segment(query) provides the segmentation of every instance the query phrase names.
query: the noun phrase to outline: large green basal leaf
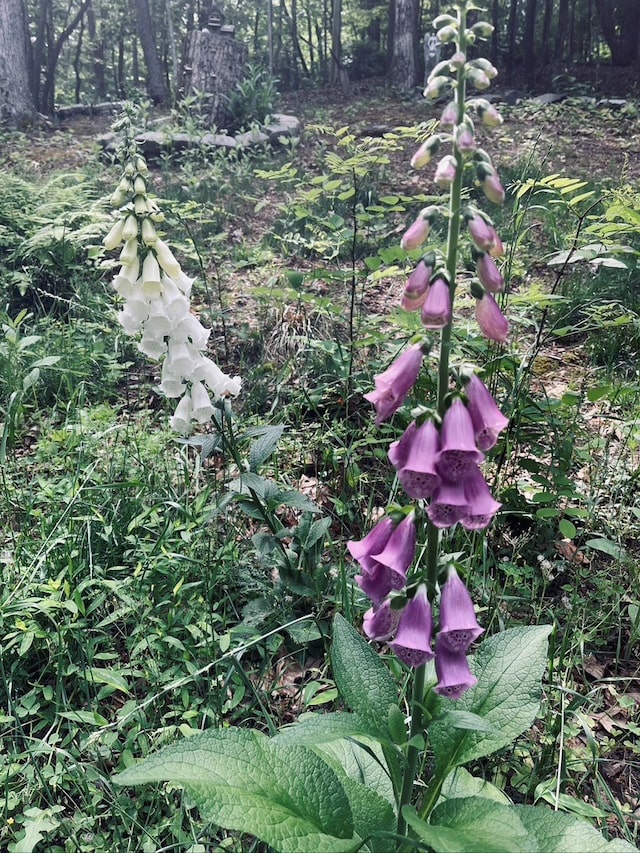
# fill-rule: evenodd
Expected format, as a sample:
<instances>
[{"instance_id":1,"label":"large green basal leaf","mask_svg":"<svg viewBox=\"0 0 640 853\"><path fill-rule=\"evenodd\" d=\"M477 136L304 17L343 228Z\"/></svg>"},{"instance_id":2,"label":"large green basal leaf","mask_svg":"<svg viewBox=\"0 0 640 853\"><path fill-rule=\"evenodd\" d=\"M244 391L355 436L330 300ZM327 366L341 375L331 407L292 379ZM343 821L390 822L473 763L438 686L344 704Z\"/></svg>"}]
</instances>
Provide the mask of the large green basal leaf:
<instances>
[{"instance_id":1,"label":"large green basal leaf","mask_svg":"<svg viewBox=\"0 0 640 853\"><path fill-rule=\"evenodd\" d=\"M483 642L471 662L471 668L478 680L477 686L457 701L442 699L439 704L440 716L429 726L429 736L436 758L437 775L445 775L447 770L491 753L509 744L531 725L538 711L541 697L541 682L547 659L547 638L551 630L550 626L530 626L510 629L493 636ZM454 727L447 713L453 711L466 711L480 716L490 724L489 731L473 731Z\"/></svg>"},{"instance_id":2,"label":"large green basal leaf","mask_svg":"<svg viewBox=\"0 0 640 853\"><path fill-rule=\"evenodd\" d=\"M121 785L168 781L182 785L188 795L199 808L204 818L226 829L243 831L257 837L281 853L335 853L353 850L361 840L354 833L353 820L348 798L337 774L318 754L299 746L280 744L254 731L234 728L208 731L166 747L135 766L117 775L113 781Z\"/></svg>"},{"instance_id":3,"label":"large green basal leaf","mask_svg":"<svg viewBox=\"0 0 640 853\"><path fill-rule=\"evenodd\" d=\"M375 651L339 613L333 621L333 641L331 654L334 679L340 693L346 704L364 721L368 728L368 733L376 737L389 738L388 714L390 706L398 703L398 688L388 669Z\"/></svg>"},{"instance_id":4,"label":"large green basal leaf","mask_svg":"<svg viewBox=\"0 0 640 853\"><path fill-rule=\"evenodd\" d=\"M425 842L437 853L538 853L535 839L520 820L514 808L482 797L471 797L462 799L448 800L435 807L429 824L424 823L413 810L404 808L403 814L420 839Z\"/></svg>"},{"instance_id":5,"label":"large green basal leaf","mask_svg":"<svg viewBox=\"0 0 640 853\"><path fill-rule=\"evenodd\" d=\"M535 838L537 853L633 853L636 849L633 845L621 839L606 840L599 831L584 821L566 813L556 812L545 806L516 806L515 808L522 823Z\"/></svg>"}]
</instances>

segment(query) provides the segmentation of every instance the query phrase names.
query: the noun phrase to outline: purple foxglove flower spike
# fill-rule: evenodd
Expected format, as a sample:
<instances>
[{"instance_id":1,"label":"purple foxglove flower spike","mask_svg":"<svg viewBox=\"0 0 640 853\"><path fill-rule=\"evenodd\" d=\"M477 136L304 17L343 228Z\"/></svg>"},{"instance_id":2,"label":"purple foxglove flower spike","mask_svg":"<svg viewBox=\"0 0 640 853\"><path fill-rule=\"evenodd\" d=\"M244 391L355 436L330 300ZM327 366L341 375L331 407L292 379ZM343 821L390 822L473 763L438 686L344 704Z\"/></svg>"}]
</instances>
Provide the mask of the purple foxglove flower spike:
<instances>
[{"instance_id":1,"label":"purple foxglove flower spike","mask_svg":"<svg viewBox=\"0 0 640 853\"><path fill-rule=\"evenodd\" d=\"M470 672L467 659L465 654L451 652L438 637L436 641L436 671L439 680L435 690L439 695L456 700L466 691L477 684L477 680Z\"/></svg>"},{"instance_id":2,"label":"purple foxglove flower spike","mask_svg":"<svg viewBox=\"0 0 640 853\"><path fill-rule=\"evenodd\" d=\"M364 395L364 398L373 404L376 410L376 424L379 424L391 417L403 403L416 380L422 364L423 353L419 344L412 346L400 355L387 370L375 377L375 390Z\"/></svg>"},{"instance_id":3,"label":"purple foxglove flower spike","mask_svg":"<svg viewBox=\"0 0 640 853\"><path fill-rule=\"evenodd\" d=\"M441 478L451 483L457 483L464 479L473 469L480 462L484 459L484 454L479 451L476 446L473 424L466 406L458 397L446 411L443 420L440 437L440 450L436 458L436 469Z\"/></svg>"},{"instance_id":4,"label":"purple foxglove flower spike","mask_svg":"<svg viewBox=\"0 0 640 853\"><path fill-rule=\"evenodd\" d=\"M501 292L504 288L504 279L497 267L492 257L486 253L481 253L477 259L476 264L476 271L479 279L485 290L491 293Z\"/></svg>"},{"instance_id":5,"label":"purple foxglove flower spike","mask_svg":"<svg viewBox=\"0 0 640 853\"><path fill-rule=\"evenodd\" d=\"M439 448L439 433L432 420L427 420L421 426L416 426L415 422L408 428L405 434L409 433L403 453L394 458L400 458L401 464L396 466L401 484L406 494L410 497L416 499L425 499L431 496L440 483L440 479L435 469L435 458ZM395 464L390 450L390 460Z\"/></svg>"},{"instance_id":6,"label":"purple foxglove flower spike","mask_svg":"<svg viewBox=\"0 0 640 853\"><path fill-rule=\"evenodd\" d=\"M400 610L392 609L390 599L387 598L377 607L370 608L364 615L363 622L363 628L364 632L370 639L385 643L396 632L401 614Z\"/></svg>"},{"instance_id":7,"label":"purple foxglove flower spike","mask_svg":"<svg viewBox=\"0 0 640 853\"><path fill-rule=\"evenodd\" d=\"M477 467L464 481L464 490L468 506L467 514L460 519L462 526L469 530L480 530L486 528L493 518L501 505L499 502L495 501L483 476Z\"/></svg>"},{"instance_id":8,"label":"purple foxglove flower spike","mask_svg":"<svg viewBox=\"0 0 640 853\"><path fill-rule=\"evenodd\" d=\"M446 189L452 185L456 176L456 159L451 155L445 155L439 162L436 168L434 179L435 183L441 188Z\"/></svg>"},{"instance_id":9,"label":"purple foxglove flower spike","mask_svg":"<svg viewBox=\"0 0 640 853\"><path fill-rule=\"evenodd\" d=\"M434 526L441 529L451 527L468 514L468 506L463 483L450 483L443 481L433 494L430 505L427 510L427 514Z\"/></svg>"},{"instance_id":10,"label":"purple foxglove flower spike","mask_svg":"<svg viewBox=\"0 0 640 853\"><path fill-rule=\"evenodd\" d=\"M415 595L402 611L395 639L390 646L399 659L409 666L414 667L420 666L433 658L434 654L431 648L432 630L432 617L431 608L428 598L426 586L421 584Z\"/></svg>"},{"instance_id":11,"label":"purple foxglove flower spike","mask_svg":"<svg viewBox=\"0 0 640 853\"><path fill-rule=\"evenodd\" d=\"M470 646L485 630L479 626L476 618L473 603L465 585L460 578L455 568L451 565L448 570L448 577L441 591L440 606L440 630L438 634L438 639L441 647L446 646L450 652L456 653L465 652Z\"/></svg>"},{"instance_id":12,"label":"purple foxglove flower spike","mask_svg":"<svg viewBox=\"0 0 640 853\"><path fill-rule=\"evenodd\" d=\"M415 520L415 513L411 512L397 526L389 538L383 550L379 553L372 555L374 560L383 565L388 567L391 573L391 584L393 589L402 589L406 581L407 570L413 561L415 556L417 534Z\"/></svg>"},{"instance_id":13,"label":"purple foxglove flower spike","mask_svg":"<svg viewBox=\"0 0 640 853\"><path fill-rule=\"evenodd\" d=\"M489 339L501 343L506 342L509 331L509 322L503 314L498 305L494 297L489 293L485 293L483 297L476 300L475 314L476 320L483 335Z\"/></svg>"},{"instance_id":14,"label":"purple foxglove flower spike","mask_svg":"<svg viewBox=\"0 0 640 853\"><path fill-rule=\"evenodd\" d=\"M423 326L427 329L441 329L448 325L451 321L452 314L451 305L451 299L449 286L443 278L437 278L431 285L427 293L421 312L421 319Z\"/></svg>"},{"instance_id":15,"label":"purple foxglove flower spike","mask_svg":"<svg viewBox=\"0 0 640 853\"><path fill-rule=\"evenodd\" d=\"M402 298L401 305L404 310L410 311L419 310L422 306L426 298L430 283L431 275L433 271L433 265L428 265L422 258L408 278Z\"/></svg>"},{"instance_id":16,"label":"purple foxglove flower spike","mask_svg":"<svg viewBox=\"0 0 640 853\"><path fill-rule=\"evenodd\" d=\"M508 425L509 421L499 409L491 394L479 377L473 374L464 389L468 400L467 409L471 417L474 431L476 445L480 451L486 452L495 446L498 436Z\"/></svg>"}]
</instances>

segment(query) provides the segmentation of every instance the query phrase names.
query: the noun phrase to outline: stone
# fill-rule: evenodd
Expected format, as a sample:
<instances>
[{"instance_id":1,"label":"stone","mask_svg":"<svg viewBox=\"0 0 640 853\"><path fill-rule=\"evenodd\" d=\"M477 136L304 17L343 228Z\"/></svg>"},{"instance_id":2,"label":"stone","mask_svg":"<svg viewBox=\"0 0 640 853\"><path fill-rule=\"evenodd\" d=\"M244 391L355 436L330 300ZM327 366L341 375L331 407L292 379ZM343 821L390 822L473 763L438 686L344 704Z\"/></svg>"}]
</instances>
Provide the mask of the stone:
<instances>
[{"instance_id":1,"label":"stone","mask_svg":"<svg viewBox=\"0 0 640 853\"><path fill-rule=\"evenodd\" d=\"M624 108L628 105L628 101L624 99L602 99L595 105L599 108L603 108L610 109L616 111L620 110Z\"/></svg>"},{"instance_id":2,"label":"stone","mask_svg":"<svg viewBox=\"0 0 640 853\"><path fill-rule=\"evenodd\" d=\"M524 93L518 90L507 90L502 94L502 99L504 103L510 106L514 106L519 103L526 97Z\"/></svg>"},{"instance_id":3,"label":"stone","mask_svg":"<svg viewBox=\"0 0 640 853\"><path fill-rule=\"evenodd\" d=\"M259 130L253 130L236 135L235 140L238 147L242 148L254 146L270 142L269 141L269 136L265 133Z\"/></svg>"},{"instance_id":4,"label":"stone","mask_svg":"<svg viewBox=\"0 0 640 853\"><path fill-rule=\"evenodd\" d=\"M218 134L206 133L199 139L201 146L223 148L230 150L237 148L236 138L225 134Z\"/></svg>"},{"instance_id":5,"label":"stone","mask_svg":"<svg viewBox=\"0 0 640 853\"><path fill-rule=\"evenodd\" d=\"M558 103L564 101L568 97L566 94L558 93L546 93L541 95L536 96L531 99L534 103L537 103L543 105L549 105L554 103Z\"/></svg>"},{"instance_id":6,"label":"stone","mask_svg":"<svg viewBox=\"0 0 640 853\"><path fill-rule=\"evenodd\" d=\"M158 156L171 145L171 137L164 133L157 131L147 131L137 136L136 141L140 146L144 154L152 156Z\"/></svg>"},{"instance_id":7,"label":"stone","mask_svg":"<svg viewBox=\"0 0 640 853\"><path fill-rule=\"evenodd\" d=\"M268 136L271 143L276 145L281 139L294 137L300 135L301 123L297 117L283 114L274 114L268 124L264 126L263 130Z\"/></svg>"}]
</instances>

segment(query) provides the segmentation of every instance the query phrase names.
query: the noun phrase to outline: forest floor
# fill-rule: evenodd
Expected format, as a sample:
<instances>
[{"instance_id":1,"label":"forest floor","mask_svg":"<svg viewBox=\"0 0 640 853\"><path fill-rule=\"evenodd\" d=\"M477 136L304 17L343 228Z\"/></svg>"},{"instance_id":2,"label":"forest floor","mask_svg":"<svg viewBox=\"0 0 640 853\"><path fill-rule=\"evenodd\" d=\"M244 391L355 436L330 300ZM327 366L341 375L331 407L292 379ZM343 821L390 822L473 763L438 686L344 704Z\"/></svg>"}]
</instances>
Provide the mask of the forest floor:
<instances>
[{"instance_id":1,"label":"forest floor","mask_svg":"<svg viewBox=\"0 0 640 853\"><path fill-rule=\"evenodd\" d=\"M602 188L640 183L640 114L632 103L621 109L598 108L576 98L560 103L543 105L530 100L502 110L505 120L503 126L488 134L479 128L479 137L498 167L514 179L514 164L529 163L541 175L558 173L566 177L595 182ZM573 673L573 682L587 693L599 693L599 701L587 715L583 731L574 732L573 740L587 751L594 737L604 758L600 766L606 785L637 820L639 813L640 769L636 739L640 700L640 668L632 657L612 668L610 652L586 655L582 672ZM400 98L389 90L358 84L348 96L332 91L291 93L284 98L280 111L297 115L306 127L319 126L327 129L320 147L316 130L307 130L292 156L311 174L321 174L325 152L338 142L334 130L347 126L356 137L377 136L438 118L440 109L417 97ZM99 154L95 135L109 129L110 118L85 118L35 131L24 144L2 152L5 168L16 168L33 178L50 176L54 172L97 167ZM585 367L583 355L574 337L549 346L541 355L537 379L547 396L560 398L570 388L580 384ZM415 173L407 167L414 145L407 139L392 153L385 180L390 190L407 196L434 191L425 172ZM255 204L238 207L230 233L231 243L256 242L271 225L279 200L274 192L273 207L254 212ZM234 310L244 323L251 304L250 286L259 283L260 269L253 268L242 275L246 292L237 296L231 308L229 324L233 326ZM380 280L368 298L368 308L382 313L384 303L398 291L398 280ZM521 276L548 282L554 278L543 261L549 250L540 229L540 262L529 265ZM583 420L583 428L605 433L611 428L604 410L594 405L591 416ZM565 556L571 563L588 559L570 544L564 541ZM589 797L590 801L602 802L602 794ZM574 795L582 800L585 791L576 789ZM633 551L635 546L630 540L626 545Z\"/></svg>"}]
</instances>

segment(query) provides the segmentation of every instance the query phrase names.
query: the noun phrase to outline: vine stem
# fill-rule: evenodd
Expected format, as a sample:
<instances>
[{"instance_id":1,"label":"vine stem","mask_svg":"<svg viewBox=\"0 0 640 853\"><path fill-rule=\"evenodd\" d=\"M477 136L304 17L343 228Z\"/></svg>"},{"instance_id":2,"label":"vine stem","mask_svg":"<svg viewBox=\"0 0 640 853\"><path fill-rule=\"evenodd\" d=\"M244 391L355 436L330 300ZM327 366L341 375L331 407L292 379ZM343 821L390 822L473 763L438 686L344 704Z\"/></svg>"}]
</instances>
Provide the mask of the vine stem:
<instances>
[{"instance_id":1,"label":"vine stem","mask_svg":"<svg viewBox=\"0 0 640 853\"><path fill-rule=\"evenodd\" d=\"M411 710L411 722L405 769L398 810L397 832L399 836L405 838L407 827L402 811L404 806L410 803L415 782L421 749L420 736L423 731L423 709L425 685L425 664L415 670L410 704ZM455 295L459 237L460 233L460 213L464 159L454 142L453 151L456 162L455 178L450 188L449 207L449 217L446 248L446 263L452 310ZM445 400L449 387L449 373L452 336L452 320L441 331L437 389L437 409L440 419L444 416ZM429 598L433 602L437 585L440 532L429 520L428 524L425 575ZM456 100L458 124L464 120L466 82L464 68L460 68L457 73L455 96ZM458 8L458 50L464 53L466 49L466 9ZM399 841L397 849L401 852L405 847L404 841Z\"/></svg>"}]
</instances>

